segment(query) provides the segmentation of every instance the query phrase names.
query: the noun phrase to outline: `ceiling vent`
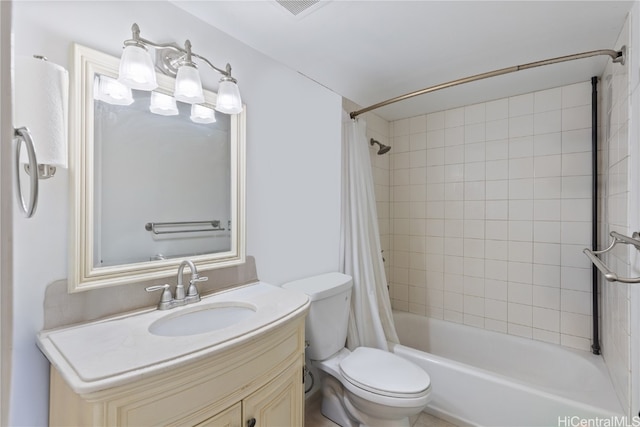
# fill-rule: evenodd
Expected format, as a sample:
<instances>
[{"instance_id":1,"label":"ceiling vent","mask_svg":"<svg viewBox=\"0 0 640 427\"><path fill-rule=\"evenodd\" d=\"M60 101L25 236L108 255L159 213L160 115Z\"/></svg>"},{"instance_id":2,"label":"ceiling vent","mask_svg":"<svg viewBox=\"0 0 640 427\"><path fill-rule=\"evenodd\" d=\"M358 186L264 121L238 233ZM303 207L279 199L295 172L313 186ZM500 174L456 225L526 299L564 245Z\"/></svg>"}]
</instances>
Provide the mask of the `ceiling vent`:
<instances>
[{"instance_id":1,"label":"ceiling vent","mask_svg":"<svg viewBox=\"0 0 640 427\"><path fill-rule=\"evenodd\" d=\"M320 4L320 0L276 0L277 3L291 13L292 15L297 16L306 11L307 11L315 6Z\"/></svg>"}]
</instances>

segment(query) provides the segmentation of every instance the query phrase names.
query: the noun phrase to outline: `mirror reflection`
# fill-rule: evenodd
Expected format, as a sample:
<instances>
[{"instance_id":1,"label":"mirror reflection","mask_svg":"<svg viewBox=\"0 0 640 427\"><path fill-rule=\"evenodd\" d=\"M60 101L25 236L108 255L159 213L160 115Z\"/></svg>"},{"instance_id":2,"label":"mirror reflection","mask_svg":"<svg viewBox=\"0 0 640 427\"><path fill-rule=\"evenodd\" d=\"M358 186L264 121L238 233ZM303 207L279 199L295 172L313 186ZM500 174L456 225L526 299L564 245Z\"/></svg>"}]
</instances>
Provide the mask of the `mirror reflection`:
<instances>
[{"instance_id":1,"label":"mirror reflection","mask_svg":"<svg viewBox=\"0 0 640 427\"><path fill-rule=\"evenodd\" d=\"M94 266L99 267L228 251L232 248L229 228L231 224L230 165L230 120L228 115L217 112L209 105L197 105L197 109L188 104L178 102L163 108L162 100L151 102L159 96L172 101L170 96L157 92L130 90L128 95L113 98L100 91L110 79L98 74L94 107L94 191L95 195ZM114 102L130 102L130 105L114 105ZM212 124L200 122L215 120Z\"/></svg>"}]
</instances>

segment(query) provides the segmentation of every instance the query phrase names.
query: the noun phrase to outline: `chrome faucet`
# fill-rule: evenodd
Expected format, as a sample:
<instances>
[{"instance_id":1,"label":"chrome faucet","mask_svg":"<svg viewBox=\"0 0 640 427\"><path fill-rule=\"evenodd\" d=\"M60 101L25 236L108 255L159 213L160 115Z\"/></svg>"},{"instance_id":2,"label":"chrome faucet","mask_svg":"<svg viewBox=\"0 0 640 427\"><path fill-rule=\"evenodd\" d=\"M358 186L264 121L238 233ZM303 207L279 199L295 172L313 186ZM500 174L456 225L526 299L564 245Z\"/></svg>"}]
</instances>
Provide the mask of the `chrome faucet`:
<instances>
[{"instance_id":1,"label":"chrome faucet","mask_svg":"<svg viewBox=\"0 0 640 427\"><path fill-rule=\"evenodd\" d=\"M189 260L183 260L179 266L177 276L177 285L175 291L175 297L171 295L170 286L169 284L147 287L145 291L149 292L162 290L161 300L158 305L158 310L165 310L184 305L194 303L200 301L200 296L195 283L207 281L209 277L200 277L194 263ZM189 266L191 273L191 277L186 294L183 283L183 272L185 266Z\"/></svg>"},{"instance_id":2,"label":"chrome faucet","mask_svg":"<svg viewBox=\"0 0 640 427\"><path fill-rule=\"evenodd\" d=\"M200 301L200 297L196 285L197 282L207 281L209 277L200 277L196 267L192 261L188 260L184 260L179 266L177 276L177 284L175 294L175 300L185 300L187 304ZM183 271L185 266L189 266L191 273L191 277L187 291L186 296L183 284Z\"/></svg>"}]
</instances>

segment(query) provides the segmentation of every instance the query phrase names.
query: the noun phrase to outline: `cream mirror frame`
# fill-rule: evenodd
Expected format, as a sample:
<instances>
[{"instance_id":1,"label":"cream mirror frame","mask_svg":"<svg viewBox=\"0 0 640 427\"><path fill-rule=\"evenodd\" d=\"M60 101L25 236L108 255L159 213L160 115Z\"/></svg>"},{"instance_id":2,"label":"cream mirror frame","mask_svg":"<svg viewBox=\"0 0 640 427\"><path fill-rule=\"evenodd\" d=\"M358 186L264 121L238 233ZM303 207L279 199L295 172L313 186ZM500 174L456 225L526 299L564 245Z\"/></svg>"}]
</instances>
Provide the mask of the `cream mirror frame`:
<instances>
[{"instance_id":1,"label":"cream mirror frame","mask_svg":"<svg viewBox=\"0 0 640 427\"><path fill-rule=\"evenodd\" d=\"M187 258L194 262L200 272L244 263L245 259L245 144L246 108L239 114L230 116L230 203L230 251L196 255L185 257L107 266L94 266L94 235L96 216L94 209L94 124L94 78L96 74L117 78L119 58L73 43L72 52L73 57L70 111L69 154L70 194L69 252L68 287L69 292L76 292L104 287L154 280L175 275L182 260ZM171 94L174 78L157 74L160 89ZM205 90L205 97L208 104L215 105L215 93Z\"/></svg>"}]
</instances>

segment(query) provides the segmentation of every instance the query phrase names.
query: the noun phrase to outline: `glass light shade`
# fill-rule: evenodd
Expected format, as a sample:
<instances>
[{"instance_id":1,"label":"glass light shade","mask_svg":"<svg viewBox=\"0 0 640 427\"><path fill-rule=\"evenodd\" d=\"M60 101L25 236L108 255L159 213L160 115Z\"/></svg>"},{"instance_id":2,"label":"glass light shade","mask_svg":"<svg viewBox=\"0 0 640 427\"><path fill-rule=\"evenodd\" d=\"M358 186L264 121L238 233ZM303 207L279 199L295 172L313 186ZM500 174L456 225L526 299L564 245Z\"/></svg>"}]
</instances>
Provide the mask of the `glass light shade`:
<instances>
[{"instance_id":1,"label":"glass light shade","mask_svg":"<svg viewBox=\"0 0 640 427\"><path fill-rule=\"evenodd\" d=\"M94 88L94 98L114 105L131 105L134 101L131 89L111 77L100 75L97 79L97 88Z\"/></svg>"},{"instance_id":2,"label":"glass light shade","mask_svg":"<svg viewBox=\"0 0 640 427\"><path fill-rule=\"evenodd\" d=\"M204 105L193 104L191 108L191 115L190 117L193 122L198 123L205 124L212 123L216 122L215 113L213 109L203 106Z\"/></svg>"},{"instance_id":3,"label":"glass light shade","mask_svg":"<svg viewBox=\"0 0 640 427\"><path fill-rule=\"evenodd\" d=\"M118 81L130 88L134 89L150 91L158 87L153 63L151 57L148 52L144 47L133 45L127 45L124 50L120 61Z\"/></svg>"},{"instance_id":4,"label":"glass light shade","mask_svg":"<svg viewBox=\"0 0 640 427\"><path fill-rule=\"evenodd\" d=\"M217 100L215 109L226 114L239 114L243 109L239 89L235 82L226 78L220 80L218 89Z\"/></svg>"},{"instance_id":5,"label":"glass light shade","mask_svg":"<svg viewBox=\"0 0 640 427\"><path fill-rule=\"evenodd\" d=\"M175 81L175 87L174 96L176 100L191 104L204 103L204 96L200 77L196 67L190 64L183 64L178 69Z\"/></svg>"},{"instance_id":6,"label":"glass light shade","mask_svg":"<svg viewBox=\"0 0 640 427\"><path fill-rule=\"evenodd\" d=\"M176 103L176 99L168 95L157 92L152 92L151 95L150 106L149 108L152 113L161 115L166 116L178 115L179 113Z\"/></svg>"}]
</instances>

